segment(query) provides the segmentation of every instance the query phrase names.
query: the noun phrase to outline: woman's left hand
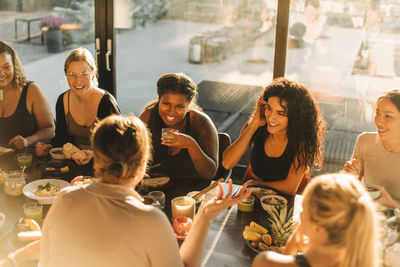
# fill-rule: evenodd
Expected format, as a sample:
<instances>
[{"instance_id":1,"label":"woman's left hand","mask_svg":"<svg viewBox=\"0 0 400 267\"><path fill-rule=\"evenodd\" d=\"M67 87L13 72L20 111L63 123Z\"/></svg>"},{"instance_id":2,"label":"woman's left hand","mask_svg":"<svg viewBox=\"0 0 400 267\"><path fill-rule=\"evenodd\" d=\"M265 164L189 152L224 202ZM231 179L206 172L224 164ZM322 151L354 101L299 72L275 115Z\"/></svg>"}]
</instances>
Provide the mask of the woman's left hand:
<instances>
[{"instance_id":1,"label":"woman's left hand","mask_svg":"<svg viewBox=\"0 0 400 267\"><path fill-rule=\"evenodd\" d=\"M93 157L93 150L81 150L86 154L86 158L82 160L78 159L74 159L75 162L79 165L84 165L88 164Z\"/></svg>"},{"instance_id":2,"label":"woman's left hand","mask_svg":"<svg viewBox=\"0 0 400 267\"><path fill-rule=\"evenodd\" d=\"M10 145L14 145L17 149L22 149L28 146L28 141L27 139L22 137L21 135L14 136L16 137L11 138L8 144Z\"/></svg>"},{"instance_id":3,"label":"woman's left hand","mask_svg":"<svg viewBox=\"0 0 400 267\"><path fill-rule=\"evenodd\" d=\"M239 193L233 196L232 193L232 181L230 178L228 181L228 191L225 197L223 197L223 188L221 184L218 184L219 188L219 193L216 199L213 200L201 205L197 213L196 217L200 215L202 220L207 220L210 222L215 218L223 211L232 206L241 202L246 198L250 196L251 192L246 190L247 185L243 185Z\"/></svg>"},{"instance_id":4,"label":"woman's left hand","mask_svg":"<svg viewBox=\"0 0 400 267\"><path fill-rule=\"evenodd\" d=\"M182 133L178 133L168 132L169 133L165 134L174 138L167 138L161 137L161 144L162 144L169 147L177 147L183 149L187 149L191 146L192 146L194 142L196 142L192 137L186 134Z\"/></svg>"}]
</instances>

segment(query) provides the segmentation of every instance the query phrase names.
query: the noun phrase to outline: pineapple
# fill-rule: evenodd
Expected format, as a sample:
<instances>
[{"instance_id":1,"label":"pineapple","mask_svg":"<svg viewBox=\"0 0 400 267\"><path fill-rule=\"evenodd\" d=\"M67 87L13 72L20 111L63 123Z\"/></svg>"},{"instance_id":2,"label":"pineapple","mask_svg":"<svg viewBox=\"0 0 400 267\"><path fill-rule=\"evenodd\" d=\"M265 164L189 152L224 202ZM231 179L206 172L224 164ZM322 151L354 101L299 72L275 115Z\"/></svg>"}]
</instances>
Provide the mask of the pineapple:
<instances>
[{"instance_id":1,"label":"pineapple","mask_svg":"<svg viewBox=\"0 0 400 267\"><path fill-rule=\"evenodd\" d=\"M270 234L273 240L273 244L276 246L281 247L285 246L286 242L292 233L294 228L294 222L292 221L293 207L288 212L286 204L285 206L275 206L268 210L267 211L270 216L269 221L271 222L270 229Z\"/></svg>"}]
</instances>

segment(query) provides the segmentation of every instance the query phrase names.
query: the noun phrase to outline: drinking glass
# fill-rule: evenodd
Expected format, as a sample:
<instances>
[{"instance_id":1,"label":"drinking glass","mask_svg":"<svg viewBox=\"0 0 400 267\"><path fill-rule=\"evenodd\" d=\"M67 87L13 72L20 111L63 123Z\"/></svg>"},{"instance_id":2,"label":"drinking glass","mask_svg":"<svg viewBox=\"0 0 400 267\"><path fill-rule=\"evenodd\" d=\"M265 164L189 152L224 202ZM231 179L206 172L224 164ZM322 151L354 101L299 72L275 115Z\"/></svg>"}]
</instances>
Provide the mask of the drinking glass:
<instances>
[{"instance_id":1,"label":"drinking glass","mask_svg":"<svg viewBox=\"0 0 400 267\"><path fill-rule=\"evenodd\" d=\"M43 215L43 208L42 204L41 204L36 201L31 201L24 204L23 207L25 218L30 219L32 219L38 222L42 219Z\"/></svg>"},{"instance_id":2,"label":"drinking glass","mask_svg":"<svg viewBox=\"0 0 400 267\"><path fill-rule=\"evenodd\" d=\"M151 191L148 195L158 201L162 209L164 209L165 205L165 194L161 191Z\"/></svg>"},{"instance_id":3,"label":"drinking glass","mask_svg":"<svg viewBox=\"0 0 400 267\"><path fill-rule=\"evenodd\" d=\"M145 196L143 197L144 201L143 203L147 205L150 205L161 209L161 206L159 202L152 197L150 196Z\"/></svg>"},{"instance_id":4,"label":"drinking glass","mask_svg":"<svg viewBox=\"0 0 400 267\"><path fill-rule=\"evenodd\" d=\"M25 167L28 168L32 165L32 154L30 153L21 153L17 155L17 159L19 167L22 168L23 166L27 166Z\"/></svg>"},{"instance_id":5,"label":"drinking glass","mask_svg":"<svg viewBox=\"0 0 400 267\"><path fill-rule=\"evenodd\" d=\"M198 209L202 202L202 199L203 201L205 195L203 194L200 198L199 197L195 203L196 209L196 213ZM192 191L188 193L187 194L186 196L193 198L194 196L200 192L201 191Z\"/></svg>"},{"instance_id":6,"label":"drinking glass","mask_svg":"<svg viewBox=\"0 0 400 267\"><path fill-rule=\"evenodd\" d=\"M171 215L172 220L174 220L178 217L184 216L187 217L191 218L193 220L195 213L195 201L193 198L185 196L181 196L173 199L172 198L171 205L171 210L172 214Z\"/></svg>"},{"instance_id":7,"label":"drinking glass","mask_svg":"<svg viewBox=\"0 0 400 267\"><path fill-rule=\"evenodd\" d=\"M174 137L166 135L166 133L176 133L180 132L176 129L172 128L162 128L161 132L161 136L164 138L170 139L174 139Z\"/></svg>"}]
</instances>

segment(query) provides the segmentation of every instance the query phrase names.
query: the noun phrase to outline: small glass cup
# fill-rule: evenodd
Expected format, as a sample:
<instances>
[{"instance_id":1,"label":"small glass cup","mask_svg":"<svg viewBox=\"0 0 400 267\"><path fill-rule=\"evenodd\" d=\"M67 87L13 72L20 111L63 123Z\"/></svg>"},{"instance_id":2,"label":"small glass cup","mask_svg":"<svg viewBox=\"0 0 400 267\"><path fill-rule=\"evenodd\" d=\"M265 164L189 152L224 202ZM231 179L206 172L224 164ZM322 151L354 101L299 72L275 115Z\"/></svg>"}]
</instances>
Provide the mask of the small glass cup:
<instances>
[{"instance_id":1,"label":"small glass cup","mask_svg":"<svg viewBox=\"0 0 400 267\"><path fill-rule=\"evenodd\" d=\"M21 153L17 155L17 159L19 167L22 168L24 165L27 168L31 167L32 163L32 156L34 156L30 153Z\"/></svg>"},{"instance_id":2,"label":"small glass cup","mask_svg":"<svg viewBox=\"0 0 400 267\"><path fill-rule=\"evenodd\" d=\"M166 134L167 133L176 133L180 132L176 129L172 128L162 128L161 132L161 136L164 138L169 139L173 139L175 138Z\"/></svg>"},{"instance_id":3,"label":"small glass cup","mask_svg":"<svg viewBox=\"0 0 400 267\"><path fill-rule=\"evenodd\" d=\"M165 194L161 191L152 191L147 195L153 198L158 201L161 207L161 209L164 209L165 205Z\"/></svg>"},{"instance_id":4,"label":"small glass cup","mask_svg":"<svg viewBox=\"0 0 400 267\"><path fill-rule=\"evenodd\" d=\"M143 199L144 197L144 202L142 202L146 205L150 205L161 209L161 206L159 202L152 197L150 196L144 196Z\"/></svg>"},{"instance_id":5,"label":"small glass cup","mask_svg":"<svg viewBox=\"0 0 400 267\"><path fill-rule=\"evenodd\" d=\"M200 198L199 197L195 203L196 209L196 213L198 209L202 202L202 199L203 201L205 195L203 194ZM200 192L201 191L194 191L187 193L186 197L187 196L193 198L194 196Z\"/></svg>"},{"instance_id":6,"label":"small glass cup","mask_svg":"<svg viewBox=\"0 0 400 267\"><path fill-rule=\"evenodd\" d=\"M36 220L34 221L39 222L42 220L43 216L43 208L42 204L41 204L36 201L29 201L31 202L26 202L23 206L23 207L25 218Z\"/></svg>"},{"instance_id":7,"label":"small glass cup","mask_svg":"<svg viewBox=\"0 0 400 267\"><path fill-rule=\"evenodd\" d=\"M27 177L25 173L21 176L21 170L17 171L13 171L7 172L5 173L4 188L4 192L9 195L14 196L18 196L22 195L22 192L23 188L26 184L25 178Z\"/></svg>"},{"instance_id":8,"label":"small glass cup","mask_svg":"<svg viewBox=\"0 0 400 267\"><path fill-rule=\"evenodd\" d=\"M172 199L171 204L171 215L172 221L176 219L178 217L184 216L189 218L193 220L195 213L195 201L193 198L185 196L182 196Z\"/></svg>"},{"instance_id":9,"label":"small glass cup","mask_svg":"<svg viewBox=\"0 0 400 267\"><path fill-rule=\"evenodd\" d=\"M238 205L238 210L242 212L252 212L254 208L255 197L252 195L250 195L250 197L245 199L240 203L236 204Z\"/></svg>"}]
</instances>

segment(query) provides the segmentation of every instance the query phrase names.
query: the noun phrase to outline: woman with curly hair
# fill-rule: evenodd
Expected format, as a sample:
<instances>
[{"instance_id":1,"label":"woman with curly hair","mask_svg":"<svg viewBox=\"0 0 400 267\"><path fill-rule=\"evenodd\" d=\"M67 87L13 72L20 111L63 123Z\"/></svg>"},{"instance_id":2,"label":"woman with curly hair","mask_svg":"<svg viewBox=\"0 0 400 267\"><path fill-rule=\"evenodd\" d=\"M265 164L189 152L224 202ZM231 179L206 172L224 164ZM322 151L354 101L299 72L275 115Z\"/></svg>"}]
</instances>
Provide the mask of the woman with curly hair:
<instances>
[{"instance_id":1,"label":"woman with curly hair","mask_svg":"<svg viewBox=\"0 0 400 267\"><path fill-rule=\"evenodd\" d=\"M0 136L0 144L9 144L15 146L18 150L32 145L41 140L50 140L54 135L54 128L53 116L48 102L42 91L38 85L31 81L27 81L22 65L16 52L9 44L4 41L0 41Z\"/></svg>"},{"instance_id":2,"label":"woman with curly hair","mask_svg":"<svg viewBox=\"0 0 400 267\"><path fill-rule=\"evenodd\" d=\"M296 193L302 180L309 172L314 163L322 167L322 145L326 128L316 103L308 89L302 84L283 78L278 78L267 86L259 99L253 112L249 119L242 129L239 138L223 153L222 165L227 169L231 169L235 166L246 151L251 147L251 156L247 180L247 185L262 185L271 187L285 194L292 195Z\"/></svg>"}]
</instances>

